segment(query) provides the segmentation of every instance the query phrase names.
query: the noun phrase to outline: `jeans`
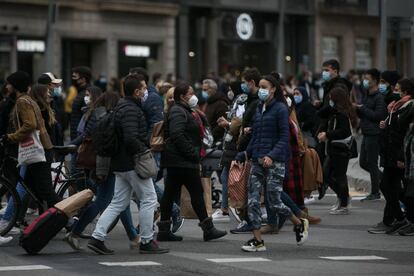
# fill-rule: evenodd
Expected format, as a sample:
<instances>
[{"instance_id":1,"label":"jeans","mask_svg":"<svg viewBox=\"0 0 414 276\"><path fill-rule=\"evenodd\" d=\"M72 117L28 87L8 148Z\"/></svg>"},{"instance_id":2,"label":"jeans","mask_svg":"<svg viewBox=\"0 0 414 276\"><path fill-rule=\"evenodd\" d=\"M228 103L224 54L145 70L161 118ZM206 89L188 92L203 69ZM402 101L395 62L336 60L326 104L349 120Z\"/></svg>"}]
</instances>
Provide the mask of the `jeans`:
<instances>
[{"instance_id":1,"label":"jeans","mask_svg":"<svg viewBox=\"0 0 414 276\"><path fill-rule=\"evenodd\" d=\"M262 188L264 188L264 193L265 199L270 210L271 218L275 213L279 216L290 217L292 214L291 210L281 201L281 194L283 190L283 184L285 173L285 163L275 162L270 168L264 168L260 165L256 163L253 164L252 172L249 180L248 203L248 214L251 224L255 230L259 230L261 226L261 221L260 198Z\"/></svg>"},{"instance_id":2,"label":"jeans","mask_svg":"<svg viewBox=\"0 0 414 276\"><path fill-rule=\"evenodd\" d=\"M323 169L324 177L324 182L329 184L329 187L336 193L338 198L340 202L340 207L345 207L348 205L349 191L347 177L346 173L347 171L349 161L349 157L347 153L335 154L332 153L325 158Z\"/></svg>"},{"instance_id":3,"label":"jeans","mask_svg":"<svg viewBox=\"0 0 414 276\"><path fill-rule=\"evenodd\" d=\"M10 197L8 201L8 204L4 214L2 218L3 220L10 221L15 210L14 209L14 201L12 197ZM27 193L25 189L21 183L19 181L16 186L16 190L21 200L24 198ZM25 177L26 171L26 166L21 166L19 170L20 177L23 178Z\"/></svg>"},{"instance_id":4,"label":"jeans","mask_svg":"<svg viewBox=\"0 0 414 276\"><path fill-rule=\"evenodd\" d=\"M380 139L379 135L377 136L365 136L364 134L361 146L360 157L359 161L361 168L370 173L371 183L371 194L379 194L379 185L380 173L378 165L379 150L380 146L379 139Z\"/></svg>"},{"instance_id":5,"label":"jeans","mask_svg":"<svg viewBox=\"0 0 414 276\"><path fill-rule=\"evenodd\" d=\"M96 200L90 204L82 214L79 219L75 224L72 230L73 234L79 235L82 233L89 223L90 223L94 220L99 213L104 211L110 203L114 193L115 181L115 177L112 173L105 182L97 185ZM121 221L130 240L134 240L137 236L137 233L133 224L130 210L129 205L125 210L121 212L120 217Z\"/></svg>"},{"instance_id":6,"label":"jeans","mask_svg":"<svg viewBox=\"0 0 414 276\"><path fill-rule=\"evenodd\" d=\"M227 209L229 205L228 204L228 182L229 172L229 168L228 166L224 166L221 174L220 179L222 186L222 197L221 208L223 209Z\"/></svg>"},{"instance_id":7,"label":"jeans","mask_svg":"<svg viewBox=\"0 0 414 276\"><path fill-rule=\"evenodd\" d=\"M179 200L181 193L181 185L185 186L190 194L192 206L200 221L204 221L208 216L205 205L203 194L203 190L201 180L200 169L176 168L167 168L167 175L165 185L165 191L163 197L161 201L161 221L167 221L171 219L173 202Z\"/></svg>"},{"instance_id":8,"label":"jeans","mask_svg":"<svg viewBox=\"0 0 414 276\"><path fill-rule=\"evenodd\" d=\"M116 172L114 173L116 177L115 184L114 195L112 200L99 219L94 232L92 236L96 239L104 241L106 237L108 228L118 215L128 207L133 191L135 192L141 203L139 211L140 233L141 239L143 243L147 243L153 239L154 232L153 231L153 216L155 208L157 204L156 195L152 179L140 179L134 171L129 171L125 172Z\"/></svg>"},{"instance_id":9,"label":"jeans","mask_svg":"<svg viewBox=\"0 0 414 276\"><path fill-rule=\"evenodd\" d=\"M395 219L399 221L404 220L404 215L401 209L399 202L400 195L402 188L402 183L401 183L404 173L404 169L395 168L391 167L384 167L383 176L380 185L381 190L386 200L383 217L383 223L390 226Z\"/></svg>"}]
</instances>

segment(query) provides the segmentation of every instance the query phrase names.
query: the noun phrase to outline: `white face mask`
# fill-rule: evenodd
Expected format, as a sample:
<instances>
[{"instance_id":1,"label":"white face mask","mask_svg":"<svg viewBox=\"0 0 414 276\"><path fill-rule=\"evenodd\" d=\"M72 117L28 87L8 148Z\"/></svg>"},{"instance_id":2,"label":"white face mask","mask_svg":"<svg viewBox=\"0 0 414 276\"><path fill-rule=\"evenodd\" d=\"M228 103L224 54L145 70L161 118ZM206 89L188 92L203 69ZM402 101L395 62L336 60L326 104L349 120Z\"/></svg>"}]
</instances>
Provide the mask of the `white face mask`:
<instances>
[{"instance_id":1,"label":"white face mask","mask_svg":"<svg viewBox=\"0 0 414 276\"><path fill-rule=\"evenodd\" d=\"M142 99L142 102L145 102L148 98L148 92L147 88L144 92L144 95Z\"/></svg>"},{"instance_id":2,"label":"white face mask","mask_svg":"<svg viewBox=\"0 0 414 276\"><path fill-rule=\"evenodd\" d=\"M84 99L85 104L88 105L89 105L90 101L90 96L85 96Z\"/></svg>"},{"instance_id":3,"label":"white face mask","mask_svg":"<svg viewBox=\"0 0 414 276\"><path fill-rule=\"evenodd\" d=\"M198 98L194 95L187 101L189 102L187 102L190 108L195 108L197 106L198 102Z\"/></svg>"},{"instance_id":4,"label":"white face mask","mask_svg":"<svg viewBox=\"0 0 414 276\"><path fill-rule=\"evenodd\" d=\"M291 107L292 105L292 101L290 97L287 97L286 100L288 107Z\"/></svg>"},{"instance_id":5,"label":"white face mask","mask_svg":"<svg viewBox=\"0 0 414 276\"><path fill-rule=\"evenodd\" d=\"M233 91L229 90L231 91L228 91L227 96L230 100L233 100L234 99L234 95Z\"/></svg>"}]
</instances>

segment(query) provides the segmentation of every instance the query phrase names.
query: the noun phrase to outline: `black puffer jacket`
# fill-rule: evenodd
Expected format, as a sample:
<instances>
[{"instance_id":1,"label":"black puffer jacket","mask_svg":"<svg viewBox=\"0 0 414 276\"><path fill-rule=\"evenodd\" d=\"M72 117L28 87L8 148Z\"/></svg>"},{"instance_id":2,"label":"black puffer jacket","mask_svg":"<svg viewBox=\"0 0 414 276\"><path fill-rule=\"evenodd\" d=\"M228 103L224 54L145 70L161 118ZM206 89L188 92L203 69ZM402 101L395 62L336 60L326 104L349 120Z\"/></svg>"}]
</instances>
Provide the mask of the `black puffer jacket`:
<instances>
[{"instance_id":1,"label":"black puffer jacket","mask_svg":"<svg viewBox=\"0 0 414 276\"><path fill-rule=\"evenodd\" d=\"M168 115L165 127L165 135L166 143L162 158L162 167L166 168L171 167L198 169L200 168L200 150L202 143L199 126L193 117L191 113L192 112L190 108L180 103L177 103L172 106Z\"/></svg>"},{"instance_id":2,"label":"black puffer jacket","mask_svg":"<svg viewBox=\"0 0 414 276\"><path fill-rule=\"evenodd\" d=\"M117 128L121 143L120 144L120 148L118 154L112 157L111 164L111 169L115 172L125 172L134 170L134 155L143 152L149 148L147 140L147 130L146 119L143 112L140 101L131 97L122 98L114 110L116 113L115 117Z\"/></svg>"},{"instance_id":3,"label":"black puffer jacket","mask_svg":"<svg viewBox=\"0 0 414 276\"><path fill-rule=\"evenodd\" d=\"M365 95L362 101L362 107L357 109L357 113L361 120L360 122L360 126L363 135L369 136L373 136L378 135L381 133L379 126L380 121L384 120L386 116L387 112L385 104L384 98L378 91L373 94L369 95Z\"/></svg>"},{"instance_id":4,"label":"black puffer jacket","mask_svg":"<svg viewBox=\"0 0 414 276\"><path fill-rule=\"evenodd\" d=\"M78 93L75 99L72 104L72 111L70 119L70 136L71 140L73 140L78 136L77 129L83 115L82 109L85 105L84 98L86 91L86 86L83 87L78 89Z\"/></svg>"},{"instance_id":5,"label":"black puffer jacket","mask_svg":"<svg viewBox=\"0 0 414 276\"><path fill-rule=\"evenodd\" d=\"M242 127L242 129L250 127L252 127L256 113L257 106L259 105L260 101L257 94L252 94L251 92L248 96L247 104L246 106L246 110L243 116ZM252 136L252 134L250 133L242 133L239 138L237 149L239 152L244 151L246 150Z\"/></svg>"},{"instance_id":6,"label":"black puffer jacket","mask_svg":"<svg viewBox=\"0 0 414 276\"><path fill-rule=\"evenodd\" d=\"M337 87L341 87L339 86L346 87L348 91L349 92L350 92L352 88L352 83L350 82L346 79L338 76L339 77L334 78L329 81L323 83L322 85L324 92L323 98L323 102L322 106L326 106L329 105L329 95L331 90Z\"/></svg>"},{"instance_id":7,"label":"black puffer jacket","mask_svg":"<svg viewBox=\"0 0 414 276\"><path fill-rule=\"evenodd\" d=\"M228 111L228 107L229 103L226 97L218 92L212 96L208 98L207 102L208 104L206 110L206 116L209 124L211 128L212 133L215 142L219 141L223 138L224 134L224 129L218 125L217 120L221 117L226 117L226 112Z\"/></svg>"}]
</instances>

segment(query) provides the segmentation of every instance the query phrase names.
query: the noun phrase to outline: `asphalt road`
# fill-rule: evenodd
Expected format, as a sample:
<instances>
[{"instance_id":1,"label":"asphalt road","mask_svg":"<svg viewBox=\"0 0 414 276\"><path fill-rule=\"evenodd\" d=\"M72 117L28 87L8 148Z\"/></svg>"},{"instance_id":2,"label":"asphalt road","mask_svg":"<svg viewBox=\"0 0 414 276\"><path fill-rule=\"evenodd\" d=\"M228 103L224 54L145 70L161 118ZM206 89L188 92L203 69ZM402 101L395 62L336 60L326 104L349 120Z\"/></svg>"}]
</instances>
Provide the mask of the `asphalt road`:
<instances>
[{"instance_id":1,"label":"asphalt road","mask_svg":"<svg viewBox=\"0 0 414 276\"><path fill-rule=\"evenodd\" d=\"M113 256L97 256L86 248L86 241L83 242L84 251L75 253L63 240L64 233L59 234L38 256L27 256L15 241L0 248L0 275L203 275L361 275L414 275L414 237L409 237L368 234L366 229L380 220L384 201L369 203L363 203L353 199L351 213L347 216L333 216L328 214L329 206L333 204L334 197L328 197L309 206L311 213L322 217L322 224L311 227L309 241L301 247L297 246L291 224L286 225L279 234L263 236L268 251L259 253L243 253L239 247L252 236L247 234L229 235L218 241L202 242L202 233L195 220L187 220L183 228L179 233L184 236L184 241L176 243L161 243L172 250L169 254L159 255L142 255L137 251L131 250L123 228L120 224L108 237L107 246L117 251ZM224 228L228 230L236 225L235 220L228 223L216 223L217 227ZM357 258L354 260L332 260L325 257L342 258Z\"/></svg>"}]
</instances>

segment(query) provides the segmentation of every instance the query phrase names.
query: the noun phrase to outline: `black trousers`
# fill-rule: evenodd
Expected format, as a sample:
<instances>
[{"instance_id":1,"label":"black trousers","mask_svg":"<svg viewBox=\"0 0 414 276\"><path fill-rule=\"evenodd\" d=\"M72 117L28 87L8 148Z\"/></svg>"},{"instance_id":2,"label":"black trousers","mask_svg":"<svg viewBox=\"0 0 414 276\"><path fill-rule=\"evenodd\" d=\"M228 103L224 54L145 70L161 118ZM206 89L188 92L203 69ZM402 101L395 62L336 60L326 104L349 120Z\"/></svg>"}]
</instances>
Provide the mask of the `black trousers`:
<instances>
[{"instance_id":1,"label":"black trousers","mask_svg":"<svg viewBox=\"0 0 414 276\"><path fill-rule=\"evenodd\" d=\"M38 199L42 201L46 201L49 208L55 206L53 205L60 201L58 196L55 192L53 188L51 174L51 168L50 163L44 162L41 162L29 165L28 164L24 180L25 184L30 188Z\"/></svg>"},{"instance_id":2,"label":"black trousers","mask_svg":"<svg viewBox=\"0 0 414 276\"><path fill-rule=\"evenodd\" d=\"M402 181L404 173L404 169L400 169L395 167L385 167L383 172L383 176L380 184L380 188L386 200L386 204L384 210L383 219L383 223L387 225L391 225L394 220L400 220L404 219L404 215L401 209L399 202L400 197L402 190Z\"/></svg>"},{"instance_id":3,"label":"black trousers","mask_svg":"<svg viewBox=\"0 0 414 276\"><path fill-rule=\"evenodd\" d=\"M346 173L347 171L349 161L349 157L347 153L340 153L336 154L332 153L325 157L323 169L324 175L324 182L329 184L329 186L337 195L340 201L340 206L345 208L348 204L349 192L347 177Z\"/></svg>"},{"instance_id":4,"label":"black trousers","mask_svg":"<svg viewBox=\"0 0 414 276\"><path fill-rule=\"evenodd\" d=\"M361 168L370 173L371 185L371 194L378 194L379 192L380 173L378 165L379 150L380 148L379 136L364 136L362 141L359 162Z\"/></svg>"},{"instance_id":5,"label":"black trousers","mask_svg":"<svg viewBox=\"0 0 414 276\"><path fill-rule=\"evenodd\" d=\"M187 189L189 193L191 198L191 202L192 206L200 221L204 221L208 216L205 205L203 194L203 189L202 187L200 169L176 168L167 168L167 174L165 182L165 188L160 208L161 214L161 221L171 220L172 208L173 204L176 200L178 203L181 193L181 186L184 185Z\"/></svg>"}]
</instances>

